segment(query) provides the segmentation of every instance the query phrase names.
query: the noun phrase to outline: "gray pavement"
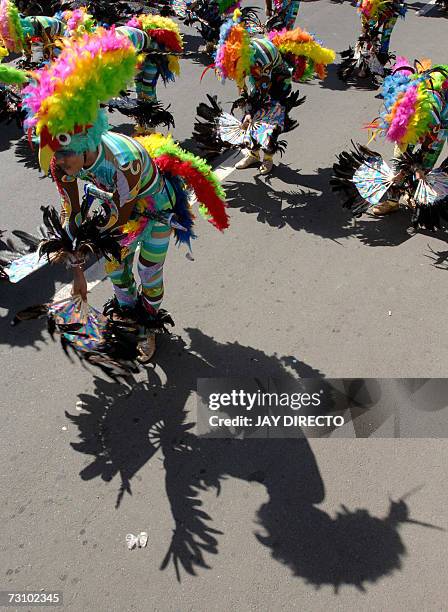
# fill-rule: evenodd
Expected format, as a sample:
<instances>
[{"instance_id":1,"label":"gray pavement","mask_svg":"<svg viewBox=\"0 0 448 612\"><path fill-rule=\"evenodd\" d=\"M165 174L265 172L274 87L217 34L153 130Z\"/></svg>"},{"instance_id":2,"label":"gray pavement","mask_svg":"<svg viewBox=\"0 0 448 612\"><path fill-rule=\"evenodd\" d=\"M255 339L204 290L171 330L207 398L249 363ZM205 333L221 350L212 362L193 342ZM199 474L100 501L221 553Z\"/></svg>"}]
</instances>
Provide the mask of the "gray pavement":
<instances>
[{"instance_id":1,"label":"gray pavement","mask_svg":"<svg viewBox=\"0 0 448 612\"><path fill-rule=\"evenodd\" d=\"M342 87L332 67L327 81L300 87L308 101L296 111L301 126L288 136L289 147L271 179L262 179L252 170L234 172L226 179L232 228L222 235L198 219L193 263L173 245L166 266L166 307L175 315L177 337L161 341L155 366L141 373L130 396L125 388L67 361L37 321L12 330L8 321L18 308L48 300L69 278L64 270L42 271L15 287L1 286L0 315L2 399L0 589L64 590L64 609L80 611L167 610L300 610L445 611L447 592L446 532L387 519L391 502L420 486L406 501L411 517L446 529L448 444L443 440L286 440L221 442L200 439L184 426L194 422L196 378L226 376L445 377L448 351L446 336L447 268L435 266L430 253L448 251L444 234L410 233L406 211L383 220L364 218L353 224L327 186L335 156L354 140L367 141L362 125L377 116L381 104L374 91ZM39 205L57 202L51 181L41 178L24 149L20 133L11 126L0 131L1 227L33 230L40 220ZM210 91L228 104L235 95L233 84L217 85L211 71L199 82L203 65L185 59L179 81L161 92L162 100L171 102L176 121L175 137L188 146L197 103ZM420 18L415 12L423 3L412 3L406 21L398 23L391 46L401 54L448 62L442 42L448 33L448 21L435 10ZM302 3L300 23L339 52L355 41L359 20L351 4L323 1ZM129 552L124 542L127 532L149 531L148 548ZM101 305L111 292L104 281L92 291L92 304ZM199 44L195 31L188 29L188 45ZM122 126L127 119L112 115L113 125Z\"/></svg>"}]
</instances>

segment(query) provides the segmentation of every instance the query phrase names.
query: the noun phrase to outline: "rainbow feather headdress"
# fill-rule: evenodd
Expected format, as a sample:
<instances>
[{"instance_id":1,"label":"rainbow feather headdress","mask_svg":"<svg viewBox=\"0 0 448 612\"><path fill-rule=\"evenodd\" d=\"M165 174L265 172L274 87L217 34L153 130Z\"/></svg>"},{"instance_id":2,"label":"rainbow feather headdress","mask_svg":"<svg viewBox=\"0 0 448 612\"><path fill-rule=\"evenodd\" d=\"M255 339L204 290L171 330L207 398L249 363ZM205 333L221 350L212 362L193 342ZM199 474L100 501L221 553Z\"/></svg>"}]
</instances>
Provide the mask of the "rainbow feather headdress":
<instances>
[{"instance_id":1,"label":"rainbow feather headdress","mask_svg":"<svg viewBox=\"0 0 448 612\"><path fill-rule=\"evenodd\" d=\"M362 21L372 24L381 22L388 18L388 16L394 14L404 17L407 9L405 1L399 2L396 0L359 0L357 6L358 12L361 16Z\"/></svg>"},{"instance_id":2,"label":"rainbow feather headdress","mask_svg":"<svg viewBox=\"0 0 448 612\"><path fill-rule=\"evenodd\" d=\"M175 53L182 53L184 46L182 36L176 23L172 19L158 15L148 14L143 14L138 16L134 16L126 25L130 27L137 28L145 32L147 36L159 46L163 50ZM176 55L168 55L167 60L167 65L168 71L162 74L163 80L174 80L173 74L179 75L180 72L179 59Z\"/></svg>"},{"instance_id":3,"label":"rainbow feather headdress","mask_svg":"<svg viewBox=\"0 0 448 612\"><path fill-rule=\"evenodd\" d=\"M372 124L368 127L376 127L378 132L385 134L386 138L402 148L420 143L438 129L441 123L441 112L444 105L445 91L448 86L448 66L441 65L430 68L427 62L417 63L411 68L407 59L399 57L391 75L386 78L383 85L384 108L377 123Z\"/></svg>"},{"instance_id":4,"label":"rainbow feather headdress","mask_svg":"<svg viewBox=\"0 0 448 612\"><path fill-rule=\"evenodd\" d=\"M292 30L270 31L267 36L285 58L287 62L293 64L295 69L293 77L295 81L303 81L313 77L315 74L319 79L324 79L326 75L326 66L334 62L335 58L335 52L331 49L325 48L316 40L314 36L298 27Z\"/></svg>"},{"instance_id":5,"label":"rainbow feather headdress","mask_svg":"<svg viewBox=\"0 0 448 612\"><path fill-rule=\"evenodd\" d=\"M203 159L184 150L174 142L171 136L164 136L160 134L154 134L135 138L143 145L162 173L181 178L188 188L193 190L200 205L199 209L202 215L218 229L222 231L229 226L229 219L226 211L225 194L219 179L212 169Z\"/></svg>"},{"instance_id":6,"label":"rainbow feather headdress","mask_svg":"<svg viewBox=\"0 0 448 612\"><path fill-rule=\"evenodd\" d=\"M179 29L177 25L172 19L158 15L148 14L143 14L139 16L134 16L131 20L126 23L127 26L141 29L153 40L159 45L169 51L176 53L181 53L183 49L183 40Z\"/></svg>"},{"instance_id":7,"label":"rainbow feather headdress","mask_svg":"<svg viewBox=\"0 0 448 612\"><path fill-rule=\"evenodd\" d=\"M357 5L358 12L364 20L369 22L374 21L378 21L379 17L387 4L387 0L360 0Z\"/></svg>"},{"instance_id":8,"label":"rainbow feather headdress","mask_svg":"<svg viewBox=\"0 0 448 612\"><path fill-rule=\"evenodd\" d=\"M85 7L80 7L76 9L64 11L60 14L60 18L65 22L68 34L78 36L87 33L92 33L95 28L95 21L92 15L88 13L88 9Z\"/></svg>"},{"instance_id":9,"label":"rainbow feather headdress","mask_svg":"<svg viewBox=\"0 0 448 612\"><path fill-rule=\"evenodd\" d=\"M33 80L24 90L24 99L23 104L28 113L28 118L25 124L29 129L34 128L40 140L39 158L42 169L47 173L52 156L61 148L79 153L97 148L103 132L107 130L107 120L104 114L100 112L100 104L119 94L135 76L137 60L135 48L127 38L116 34L114 27L109 30L99 28L92 34L86 34L80 38L64 39L61 54L52 63L33 74Z\"/></svg>"},{"instance_id":10,"label":"rainbow feather headdress","mask_svg":"<svg viewBox=\"0 0 448 612\"><path fill-rule=\"evenodd\" d=\"M231 17L221 26L220 35L215 58L215 70L218 77L222 82L228 79L235 81L241 89L244 85L244 80L250 73L254 58L254 51L251 46L251 42L249 34L242 20L242 14L240 10L236 9Z\"/></svg>"},{"instance_id":11,"label":"rainbow feather headdress","mask_svg":"<svg viewBox=\"0 0 448 612\"><path fill-rule=\"evenodd\" d=\"M19 53L23 50L25 41L25 32L22 24L22 20L20 16L17 8L12 0L0 0L0 41L9 52Z\"/></svg>"},{"instance_id":12,"label":"rainbow feather headdress","mask_svg":"<svg viewBox=\"0 0 448 612\"><path fill-rule=\"evenodd\" d=\"M288 64L292 64L294 68L293 80L305 80L315 75L322 79L326 77L326 66L335 61L335 52L322 46L313 36L300 28L289 31L285 29L268 32L264 40L269 41L278 51ZM244 80L251 72L251 68L256 63L257 51L256 53L257 39L251 39L249 34L244 25L240 11L236 10L231 19L224 23L221 28L220 37L215 60L215 69L218 76L222 81L228 78L234 80L241 89L244 84Z\"/></svg>"}]
</instances>

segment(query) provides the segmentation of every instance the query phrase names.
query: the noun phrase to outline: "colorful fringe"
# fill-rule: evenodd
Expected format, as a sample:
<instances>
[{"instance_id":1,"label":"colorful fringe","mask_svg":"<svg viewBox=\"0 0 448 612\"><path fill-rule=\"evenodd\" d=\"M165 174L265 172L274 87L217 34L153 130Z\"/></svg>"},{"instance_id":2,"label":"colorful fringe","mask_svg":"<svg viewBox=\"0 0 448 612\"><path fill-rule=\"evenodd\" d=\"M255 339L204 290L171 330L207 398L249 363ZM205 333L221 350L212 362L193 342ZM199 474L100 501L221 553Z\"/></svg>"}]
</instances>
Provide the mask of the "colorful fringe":
<instances>
[{"instance_id":1,"label":"colorful fringe","mask_svg":"<svg viewBox=\"0 0 448 612\"><path fill-rule=\"evenodd\" d=\"M64 39L62 52L52 64L33 74L35 81L24 89L24 105L30 114L26 127L35 127L38 135L45 126L51 135L73 132L75 126L84 126L94 124L97 119L100 104L119 94L135 76L137 60L135 49L126 37L116 35L114 27L109 30L98 28L93 35L84 35L81 39Z\"/></svg>"},{"instance_id":2,"label":"colorful fringe","mask_svg":"<svg viewBox=\"0 0 448 612\"><path fill-rule=\"evenodd\" d=\"M225 193L218 178L207 163L202 159L184 150L174 142L171 136L163 136L159 134L153 134L148 136L136 137L136 140L140 142L154 160L157 166L162 173L182 178L189 188L193 190L198 201L201 205L200 210L217 229L224 230L229 226L229 219L226 212Z\"/></svg>"},{"instance_id":3,"label":"colorful fringe","mask_svg":"<svg viewBox=\"0 0 448 612\"><path fill-rule=\"evenodd\" d=\"M217 76L221 80L230 79L235 81L238 87L242 88L244 84L244 79L250 72L253 61L253 52L250 45L250 37L241 20L241 11L238 9L234 11L233 17L225 22L221 27L220 36L215 59L215 68Z\"/></svg>"},{"instance_id":4,"label":"colorful fringe","mask_svg":"<svg viewBox=\"0 0 448 612\"><path fill-rule=\"evenodd\" d=\"M268 38L288 60L294 59L295 72L294 75L294 80L305 80L312 77L315 73L321 79L325 78L326 74L326 66L334 62L335 58L335 52L330 49L322 47L313 36L300 28L296 28L293 30L288 30L272 31L267 34ZM300 58L307 58L305 61Z\"/></svg>"},{"instance_id":5,"label":"colorful fringe","mask_svg":"<svg viewBox=\"0 0 448 612\"><path fill-rule=\"evenodd\" d=\"M22 26L18 10L14 3L10 0L0 0L0 40L9 52L19 53L24 49L25 35Z\"/></svg>"}]
</instances>

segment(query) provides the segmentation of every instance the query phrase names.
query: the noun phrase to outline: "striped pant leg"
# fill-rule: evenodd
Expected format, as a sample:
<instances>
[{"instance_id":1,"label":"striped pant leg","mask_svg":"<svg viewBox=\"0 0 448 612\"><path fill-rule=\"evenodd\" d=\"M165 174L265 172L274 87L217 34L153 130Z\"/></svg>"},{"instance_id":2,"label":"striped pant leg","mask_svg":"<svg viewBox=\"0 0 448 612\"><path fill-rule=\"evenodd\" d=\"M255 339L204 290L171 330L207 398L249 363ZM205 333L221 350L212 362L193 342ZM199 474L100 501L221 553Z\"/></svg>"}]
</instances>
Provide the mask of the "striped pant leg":
<instances>
[{"instance_id":1,"label":"striped pant leg","mask_svg":"<svg viewBox=\"0 0 448 612\"><path fill-rule=\"evenodd\" d=\"M137 299L137 291L136 282L133 273L133 265L137 241L135 241L128 249L126 256L122 258L121 263L114 259L105 264L105 270L111 282L112 282L115 295L120 306L125 307L131 307L135 306Z\"/></svg>"},{"instance_id":2,"label":"striped pant leg","mask_svg":"<svg viewBox=\"0 0 448 612\"><path fill-rule=\"evenodd\" d=\"M140 254L138 264L138 271L141 283L141 292L142 302L145 308L150 314L155 314L158 310L164 297L163 269L172 230L168 225L155 222L149 235L146 235L140 246Z\"/></svg>"},{"instance_id":3,"label":"striped pant leg","mask_svg":"<svg viewBox=\"0 0 448 612\"><path fill-rule=\"evenodd\" d=\"M294 29L300 5L300 0L292 0L289 5L286 11L285 18L285 26L287 30L292 30Z\"/></svg>"},{"instance_id":4,"label":"striped pant leg","mask_svg":"<svg viewBox=\"0 0 448 612\"><path fill-rule=\"evenodd\" d=\"M380 52L384 53L388 53L389 51L391 35L397 20L396 16L392 17L392 18L385 22L382 31L380 47Z\"/></svg>"},{"instance_id":5,"label":"striped pant leg","mask_svg":"<svg viewBox=\"0 0 448 612\"><path fill-rule=\"evenodd\" d=\"M158 68L152 62L146 61L143 66L142 70L138 74L136 78L136 92L139 99L143 99L157 101L157 97L156 88L159 74L158 73Z\"/></svg>"}]
</instances>

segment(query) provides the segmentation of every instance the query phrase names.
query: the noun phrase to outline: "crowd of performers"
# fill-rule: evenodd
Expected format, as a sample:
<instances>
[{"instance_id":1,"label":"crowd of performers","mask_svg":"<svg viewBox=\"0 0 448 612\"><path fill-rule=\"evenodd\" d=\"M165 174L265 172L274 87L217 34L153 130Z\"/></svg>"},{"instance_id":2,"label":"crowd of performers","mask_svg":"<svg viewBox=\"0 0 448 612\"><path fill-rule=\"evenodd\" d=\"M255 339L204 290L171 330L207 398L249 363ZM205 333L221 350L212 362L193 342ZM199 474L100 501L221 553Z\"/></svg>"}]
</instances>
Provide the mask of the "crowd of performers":
<instances>
[{"instance_id":1,"label":"crowd of performers","mask_svg":"<svg viewBox=\"0 0 448 612\"><path fill-rule=\"evenodd\" d=\"M224 190L208 162L229 147L243 152L236 169L257 166L263 176L273 172L277 153L284 153L287 143L280 136L298 127L297 107L305 102L296 84L327 77L327 67L335 62L336 53L298 25L300 1L265 0L264 20L253 7L241 7L239 0L169 0L157 2L113 3L93 2L87 7L78 2L19 3L0 1L0 121L15 119L37 151L41 170L52 179L61 199L61 209L43 208L44 223L39 238L16 230L21 246L8 239L0 256L0 275L15 283L47 263L64 262L74 270L73 297L61 302L31 307L17 314L15 321L46 315L51 331L59 331L65 348L111 372L133 371L136 362L148 363L156 350L156 335L175 323L161 306L164 295L163 269L169 245L173 240L189 249L195 236L193 207L197 204L200 214L222 232L229 227ZM406 7L402 0L359 0L358 9L362 29L354 47L340 54L339 78L356 82L369 79L382 89L383 112L370 126L374 138L382 134L395 145L393 161L388 164L379 154L360 144L341 154L334 168L332 187L356 217L367 211L382 216L404 205L411 209L413 226L435 229L446 215L445 202L448 197L448 176L437 165L448 131L448 66L398 59L390 52L391 34L398 19L405 17ZM175 117L158 101L157 88L160 79L166 86L179 75L179 59L187 54L178 21L197 27L204 40L203 52L213 55L210 69L219 81L234 81L237 94L231 108L225 110L217 96L209 96L198 105L193 135L203 158L181 148L165 130L175 127ZM102 313L88 305L84 270L90 253L106 259L105 269L114 290ZM135 121L133 137L109 129L108 112L120 111ZM208 70L197 78L209 78Z\"/></svg>"}]
</instances>

